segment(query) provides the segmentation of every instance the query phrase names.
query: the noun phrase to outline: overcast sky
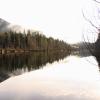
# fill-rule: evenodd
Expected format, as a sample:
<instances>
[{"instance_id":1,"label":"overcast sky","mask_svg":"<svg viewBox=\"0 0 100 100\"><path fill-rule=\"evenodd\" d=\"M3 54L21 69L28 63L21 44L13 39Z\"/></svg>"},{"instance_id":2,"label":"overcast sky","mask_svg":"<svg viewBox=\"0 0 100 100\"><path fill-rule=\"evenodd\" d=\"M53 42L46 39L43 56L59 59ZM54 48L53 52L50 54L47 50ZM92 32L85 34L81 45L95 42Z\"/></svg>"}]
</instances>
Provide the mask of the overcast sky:
<instances>
[{"instance_id":1,"label":"overcast sky","mask_svg":"<svg viewBox=\"0 0 100 100\"><path fill-rule=\"evenodd\" d=\"M51 36L56 38L63 39L64 41L72 43L80 41L81 39L83 27L84 19L83 20L81 9L85 6L83 5L87 5L87 2L85 2L90 0L0 0L0 17L6 20L11 23L21 25L26 27L30 27L37 30L41 31L47 36Z\"/></svg>"}]
</instances>

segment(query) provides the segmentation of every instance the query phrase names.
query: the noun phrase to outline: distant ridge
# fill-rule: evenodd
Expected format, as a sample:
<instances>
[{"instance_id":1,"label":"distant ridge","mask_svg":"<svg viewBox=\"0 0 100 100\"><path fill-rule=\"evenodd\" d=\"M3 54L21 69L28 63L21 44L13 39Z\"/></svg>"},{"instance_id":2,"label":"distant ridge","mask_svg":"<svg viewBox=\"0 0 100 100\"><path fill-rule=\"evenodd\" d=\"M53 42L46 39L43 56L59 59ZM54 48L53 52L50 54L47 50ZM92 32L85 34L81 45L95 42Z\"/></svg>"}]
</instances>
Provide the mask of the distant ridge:
<instances>
[{"instance_id":1,"label":"distant ridge","mask_svg":"<svg viewBox=\"0 0 100 100\"><path fill-rule=\"evenodd\" d=\"M10 23L5 20L1 18L0 19L0 32L6 32L12 30L13 31L20 32L21 30L21 32L25 30L29 30L22 27L19 25L15 25L11 23Z\"/></svg>"},{"instance_id":2,"label":"distant ridge","mask_svg":"<svg viewBox=\"0 0 100 100\"><path fill-rule=\"evenodd\" d=\"M9 27L10 23L6 21L1 18L0 19L0 32L2 32L9 31L8 25Z\"/></svg>"}]
</instances>

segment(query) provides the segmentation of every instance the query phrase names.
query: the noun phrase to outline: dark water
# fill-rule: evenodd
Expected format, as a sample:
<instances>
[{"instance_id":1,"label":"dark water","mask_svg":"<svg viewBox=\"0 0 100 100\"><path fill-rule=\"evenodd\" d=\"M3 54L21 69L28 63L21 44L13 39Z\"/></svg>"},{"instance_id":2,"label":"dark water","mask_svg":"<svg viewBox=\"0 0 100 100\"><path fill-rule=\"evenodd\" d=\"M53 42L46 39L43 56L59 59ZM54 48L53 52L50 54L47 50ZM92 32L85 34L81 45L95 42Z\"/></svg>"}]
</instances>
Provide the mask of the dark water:
<instances>
[{"instance_id":1,"label":"dark water","mask_svg":"<svg viewBox=\"0 0 100 100\"><path fill-rule=\"evenodd\" d=\"M1 82L8 78L12 76L19 75L23 73L31 71L42 68L45 64L46 66L46 63L53 63L54 61L58 61L62 59L65 59L63 58L69 55L67 53L59 52L32 52L34 53L20 54L16 54L4 55L0 55L0 80Z\"/></svg>"},{"instance_id":2,"label":"dark water","mask_svg":"<svg viewBox=\"0 0 100 100\"><path fill-rule=\"evenodd\" d=\"M56 52L49 52L44 53L43 52L39 53L33 53L27 54L21 55L23 54L15 55L4 55L0 56L0 81L1 79L0 88L0 100L100 100L100 73L99 68L97 62L94 57L87 53L84 58L82 53L75 52L70 55L66 53Z\"/></svg>"}]
</instances>

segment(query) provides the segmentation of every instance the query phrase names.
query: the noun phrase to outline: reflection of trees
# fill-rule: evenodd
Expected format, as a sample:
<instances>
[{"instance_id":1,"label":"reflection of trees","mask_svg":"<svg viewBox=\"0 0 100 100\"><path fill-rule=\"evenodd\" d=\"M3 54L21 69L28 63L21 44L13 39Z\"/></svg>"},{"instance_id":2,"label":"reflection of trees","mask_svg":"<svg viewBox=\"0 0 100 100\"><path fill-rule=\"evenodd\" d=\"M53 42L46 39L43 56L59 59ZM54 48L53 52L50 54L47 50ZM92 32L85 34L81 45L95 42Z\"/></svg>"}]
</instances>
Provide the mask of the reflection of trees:
<instances>
[{"instance_id":1,"label":"reflection of trees","mask_svg":"<svg viewBox=\"0 0 100 100\"><path fill-rule=\"evenodd\" d=\"M37 52L33 53L27 54L7 55L1 55L0 58L0 72L7 73L9 74L19 70L20 72L24 70L25 72L27 68L27 71L29 71L41 68L43 66L47 63L50 62L48 63L53 63L55 61L60 61L58 60L62 59L68 55L67 53L63 52Z\"/></svg>"},{"instance_id":2,"label":"reflection of trees","mask_svg":"<svg viewBox=\"0 0 100 100\"><path fill-rule=\"evenodd\" d=\"M9 78L10 76L8 74L4 73L0 73L0 82L1 82Z\"/></svg>"}]
</instances>

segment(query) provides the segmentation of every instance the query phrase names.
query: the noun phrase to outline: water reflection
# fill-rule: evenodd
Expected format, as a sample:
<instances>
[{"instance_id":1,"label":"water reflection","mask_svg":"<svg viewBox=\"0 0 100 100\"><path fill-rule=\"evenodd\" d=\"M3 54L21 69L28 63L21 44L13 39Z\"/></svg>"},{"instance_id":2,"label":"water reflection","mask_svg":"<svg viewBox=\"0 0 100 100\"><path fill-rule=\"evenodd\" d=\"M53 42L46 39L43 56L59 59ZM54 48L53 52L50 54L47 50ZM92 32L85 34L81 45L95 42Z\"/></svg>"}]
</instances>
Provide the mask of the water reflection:
<instances>
[{"instance_id":1,"label":"water reflection","mask_svg":"<svg viewBox=\"0 0 100 100\"><path fill-rule=\"evenodd\" d=\"M81 55L75 56L71 56L64 58L64 57L69 55L67 53L55 52L49 52L51 53L46 52L43 52L39 53L34 53L22 55L21 54L17 55L4 55L0 56L0 61L1 59L0 66L1 66L0 73L2 81L6 79L7 80L1 83L0 84L0 100L100 100L100 73L97 66L94 65L89 62L86 61L86 59L91 59L91 62L98 64L97 63L93 56L87 57L78 57ZM31 71L24 74L20 75L18 75L25 72L27 71ZM17 75L19 76L14 77L12 77L10 76L15 76L13 75ZM34 69L38 69L39 67L39 71ZM7 78L9 77L11 78L8 79ZM62 59L64 60L59 60Z\"/></svg>"},{"instance_id":2,"label":"water reflection","mask_svg":"<svg viewBox=\"0 0 100 100\"><path fill-rule=\"evenodd\" d=\"M85 49L83 50L79 50L71 52L72 57L74 54L74 56L83 57L87 57L92 56L91 52L89 50Z\"/></svg>"},{"instance_id":3,"label":"water reflection","mask_svg":"<svg viewBox=\"0 0 100 100\"><path fill-rule=\"evenodd\" d=\"M22 74L22 73L33 70L41 68L47 63L53 63L55 61L59 61L59 60L64 58L64 57L68 56L68 54L63 52L35 52L33 53L24 54L20 54L4 55L0 55L0 81L2 81L10 77L10 76Z\"/></svg>"},{"instance_id":4,"label":"water reflection","mask_svg":"<svg viewBox=\"0 0 100 100\"><path fill-rule=\"evenodd\" d=\"M84 59L86 58L82 58L71 56L70 56L66 58L65 59L58 62L55 62L51 64L46 64L46 66L42 69L37 70L26 73L25 74L14 77L12 77L5 81L0 84L0 100L100 100L100 74L98 70L98 67L91 64ZM95 60L92 56L88 58L91 58L92 62L95 62Z\"/></svg>"}]
</instances>

